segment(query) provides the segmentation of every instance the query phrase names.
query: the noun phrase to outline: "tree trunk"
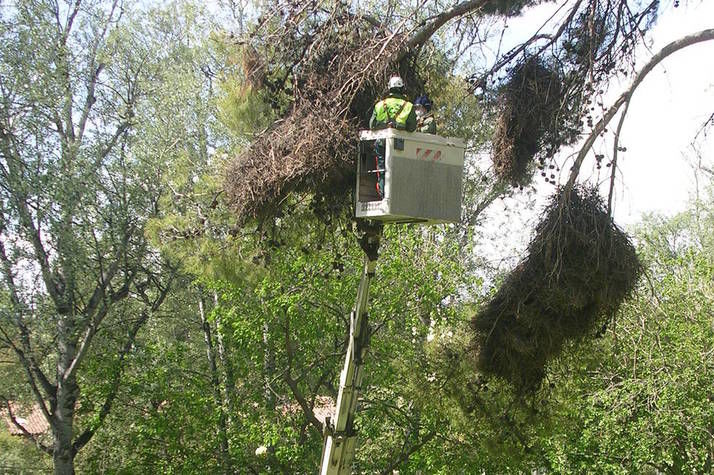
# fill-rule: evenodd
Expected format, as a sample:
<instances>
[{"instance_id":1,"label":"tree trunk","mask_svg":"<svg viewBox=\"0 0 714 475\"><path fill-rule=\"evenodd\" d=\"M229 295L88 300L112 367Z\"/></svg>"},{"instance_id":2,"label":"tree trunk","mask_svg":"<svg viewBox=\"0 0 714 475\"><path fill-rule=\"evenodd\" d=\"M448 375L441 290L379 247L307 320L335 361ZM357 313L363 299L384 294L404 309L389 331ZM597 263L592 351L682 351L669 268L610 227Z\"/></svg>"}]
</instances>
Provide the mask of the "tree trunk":
<instances>
[{"instance_id":1,"label":"tree trunk","mask_svg":"<svg viewBox=\"0 0 714 475\"><path fill-rule=\"evenodd\" d=\"M73 428L75 405L79 395L79 387L73 374L65 379L72 361L76 354L76 338L73 326L74 315L60 314L57 320L59 356L57 366L57 380L56 403L51 425L54 438L53 457L55 475L71 475L75 473L74 467Z\"/></svg>"},{"instance_id":2,"label":"tree trunk","mask_svg":"<svg viewBox=\"0 0 714 475\"><path fill-rule=\"evenodd\" d=\"M73 431L74 406L76 402L78 390L76 383L72 382L65 382L63 385L58 387L57 406L52 427L54 438L54 448L53 453L54 473L57 475L72 475L75 473L74 466L74 453L72 445ZM67 386L74 386L74 390L73 388Z\"/></svg>"},{"instance_id":3,"label":"tree trunk","mask_svg":"<svg viewBox=\"0 0 714 475\"><path fill-rule=\"evenodd\" d=\"M270 327L266 319L263 325L264 362L263 360L264 391L265 405L266 409L271 410L275 410L275 399L273 391L270 386L275 373L275 359L274 352L270 335Z\"/></svg>"},{"instance_id":4,"label":"tree trunk","mask_svg":"<svg viewBox=\"0 0 714 475\"><path fill-rule=\"evenodd\" d=\"M216 338L219 358L223 369L223 378L224 404L227 409L228 421L228 427L233 430L235 423L236 406L235 399L235 376L228 348L226 345L223 326L221 322L217 318L216 325ZM214 304L218 306L218 295L214 291Z\"/></svg>"},{"instance_id":5,"label":"tree trunk","mask_svg":"<svg viewBox=\"0 0 714 475\"><path fill-rule=\"evenodd\" d=\"M224 473L228 474L232 473L232 469L228 442L226 418L224 407L222 403L222 399L215 353L209 323L206 317L205 304L203 294L201 294L199 300L199 311L206 344L206 351L210 369L211 383L214 394L214 399L216 406L219 411L218 430L218 435L220 447L220 462L223 469Z\"/></svg>"}]
</instances>

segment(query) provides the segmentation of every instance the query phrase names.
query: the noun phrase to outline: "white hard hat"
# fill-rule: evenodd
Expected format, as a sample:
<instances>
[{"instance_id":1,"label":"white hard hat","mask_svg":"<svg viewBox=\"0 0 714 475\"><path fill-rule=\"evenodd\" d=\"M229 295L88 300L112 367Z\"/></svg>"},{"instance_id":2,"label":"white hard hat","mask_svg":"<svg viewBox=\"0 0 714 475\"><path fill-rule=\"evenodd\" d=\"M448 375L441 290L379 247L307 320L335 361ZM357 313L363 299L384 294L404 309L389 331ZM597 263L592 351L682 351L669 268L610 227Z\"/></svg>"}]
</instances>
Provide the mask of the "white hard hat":
<instances>
[{"instance_id":1,"label":"white hard hat","mask_svg":"<svg viewBox=\"0 0 714 475\"><path fill-rule=\"evenodd\" d=\"M389 80L389 89L399 88L403 88L404 86L404 82L400 76L394 75L396 76L392 76Z\"/></svg>"}]
</instances>

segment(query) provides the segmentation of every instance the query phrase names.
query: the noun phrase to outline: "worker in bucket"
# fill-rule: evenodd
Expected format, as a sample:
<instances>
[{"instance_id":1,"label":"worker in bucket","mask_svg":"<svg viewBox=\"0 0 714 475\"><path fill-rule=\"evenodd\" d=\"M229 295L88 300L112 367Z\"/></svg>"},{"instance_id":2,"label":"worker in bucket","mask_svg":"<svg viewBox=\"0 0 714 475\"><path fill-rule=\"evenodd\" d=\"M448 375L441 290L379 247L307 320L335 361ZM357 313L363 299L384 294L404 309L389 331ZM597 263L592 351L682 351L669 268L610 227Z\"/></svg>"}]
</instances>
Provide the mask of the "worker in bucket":
<instances>
[{"instance_id":1,"label":"worker in bucket","mask_svg":"<svg viewBox=\"0 0 714 475\"><path fill-rule=\"evenodd\" d=\"M417 120L413 105L404 94L404 80L400 77L394 74L389 80L389 93L386 97L375 104L370 121L370 130L393 128L410 132L416 131ZM385 139L378 139L375 143L375 149L377 173L377 191L380 198L384 198L385 144Z\"/></svg>"},{"instance_id":2,"label":"worker in bucket","mask_svg":"<svg viewBox=\"0 0 714 475\"><path fill-rule=\"evenodd\" d=\"M417 131L423 133L436 134L436 122L432 113L432 103L428 96L424 94L416 98L414 105L415 113L417 120Z\"/></svg>"}]
</instances>

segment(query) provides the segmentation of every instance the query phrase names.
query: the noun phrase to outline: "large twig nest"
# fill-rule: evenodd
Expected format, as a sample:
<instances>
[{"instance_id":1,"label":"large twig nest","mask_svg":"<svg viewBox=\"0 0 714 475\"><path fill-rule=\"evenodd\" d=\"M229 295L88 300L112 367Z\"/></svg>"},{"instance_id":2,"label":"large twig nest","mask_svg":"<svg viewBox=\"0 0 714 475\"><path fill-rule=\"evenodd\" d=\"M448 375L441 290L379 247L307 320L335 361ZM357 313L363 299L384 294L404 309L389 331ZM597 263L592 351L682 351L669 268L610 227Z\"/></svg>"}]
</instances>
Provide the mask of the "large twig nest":
<instances>
[{"instance_id":1,"label":"large twig nest","mask_svg":"<svg viewBox=\"0 0 714 475\"><path fill-rule=\"evenodd\" d=\"M528 255L507 277L493 298L472 320L479 369L484 373L502 377L521 389L534 389L540 384L547 362L560 353L566 341L586 337L603 328L633 290L642 271L642 267L634 248L627 235L615 225L607 213L601 198L595 189L581 188L572 190L566 197L560 189L553 197L528 248Z\"/></svg>"},{"instance_id":2,"label":"large twig nest","mask_svg":"<svg viewBox=\"0 0 714 475\"><path fill-rule=\"evenodd\" d=\"M543 160L552 155L560 146L573 140L577 133L570 124L578 109L567 104L564 98L566 93L563 79L557 68L548 64L539 57L529 57L513 67L500 93L498 103L499 108L493 139L493 150L492 159L496 176L516 186L528 184L532 175L534 158Z\"/></svg>"}]
</instances>

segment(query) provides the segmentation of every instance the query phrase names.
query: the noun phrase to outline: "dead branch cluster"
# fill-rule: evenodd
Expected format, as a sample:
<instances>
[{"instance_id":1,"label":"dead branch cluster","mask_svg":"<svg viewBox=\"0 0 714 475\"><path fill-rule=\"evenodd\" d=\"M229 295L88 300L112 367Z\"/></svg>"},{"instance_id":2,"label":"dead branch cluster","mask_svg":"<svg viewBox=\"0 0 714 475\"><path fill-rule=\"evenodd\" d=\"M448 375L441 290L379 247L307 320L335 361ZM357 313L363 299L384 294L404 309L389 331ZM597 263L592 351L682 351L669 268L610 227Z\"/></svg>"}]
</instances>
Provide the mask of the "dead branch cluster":
<instances>
[{"instance_id":1,"label":"dead branch cluster","mask_svg":"<svg viewBox=\"0 0 714 475\"><path fill-rule=\"evenodd\" d=\"M339 1L331 10L322 10L316 2L311 6L297 2L286 3L278 2L279 13L273 11L272 20L263 20L257 31L269 30L269 34L255 33L249 50L251 57L247 62L259 86L288 93L287 107L274 124L262 133L229 164L225 176L225 186L230 204L240 219L269 214L276 211L288 194L294 191L328 195L347 202L354 175L353 164L358 130L365 127L374 101L384 92L389 74L395 70L391 62L404 43L403 37L392 35L368 19L351 14ZM269 63L278 68L282 77L267 69ZM406 76L407 84L414 83L414 77Z\"/></svg>"},{"instance_id":2,"label":"dead branch cluster","mask_svg":"<svg viewBox=\"0 0 714 475\"><path fill-rule=\"evenodd\" d=\"M642 267L634 248L627 235L612 222L596 189L575 187L568 195L559 189L552 198L529 246L527 256L507 277L490 302L473 318L474 344L479 369L486 374L502 377L521 390L536 389L543 377L547 363L559 354L567 341L584 338L604 329L610 319L633 290L642 271Z\"/></svg>"}]
</instances>

